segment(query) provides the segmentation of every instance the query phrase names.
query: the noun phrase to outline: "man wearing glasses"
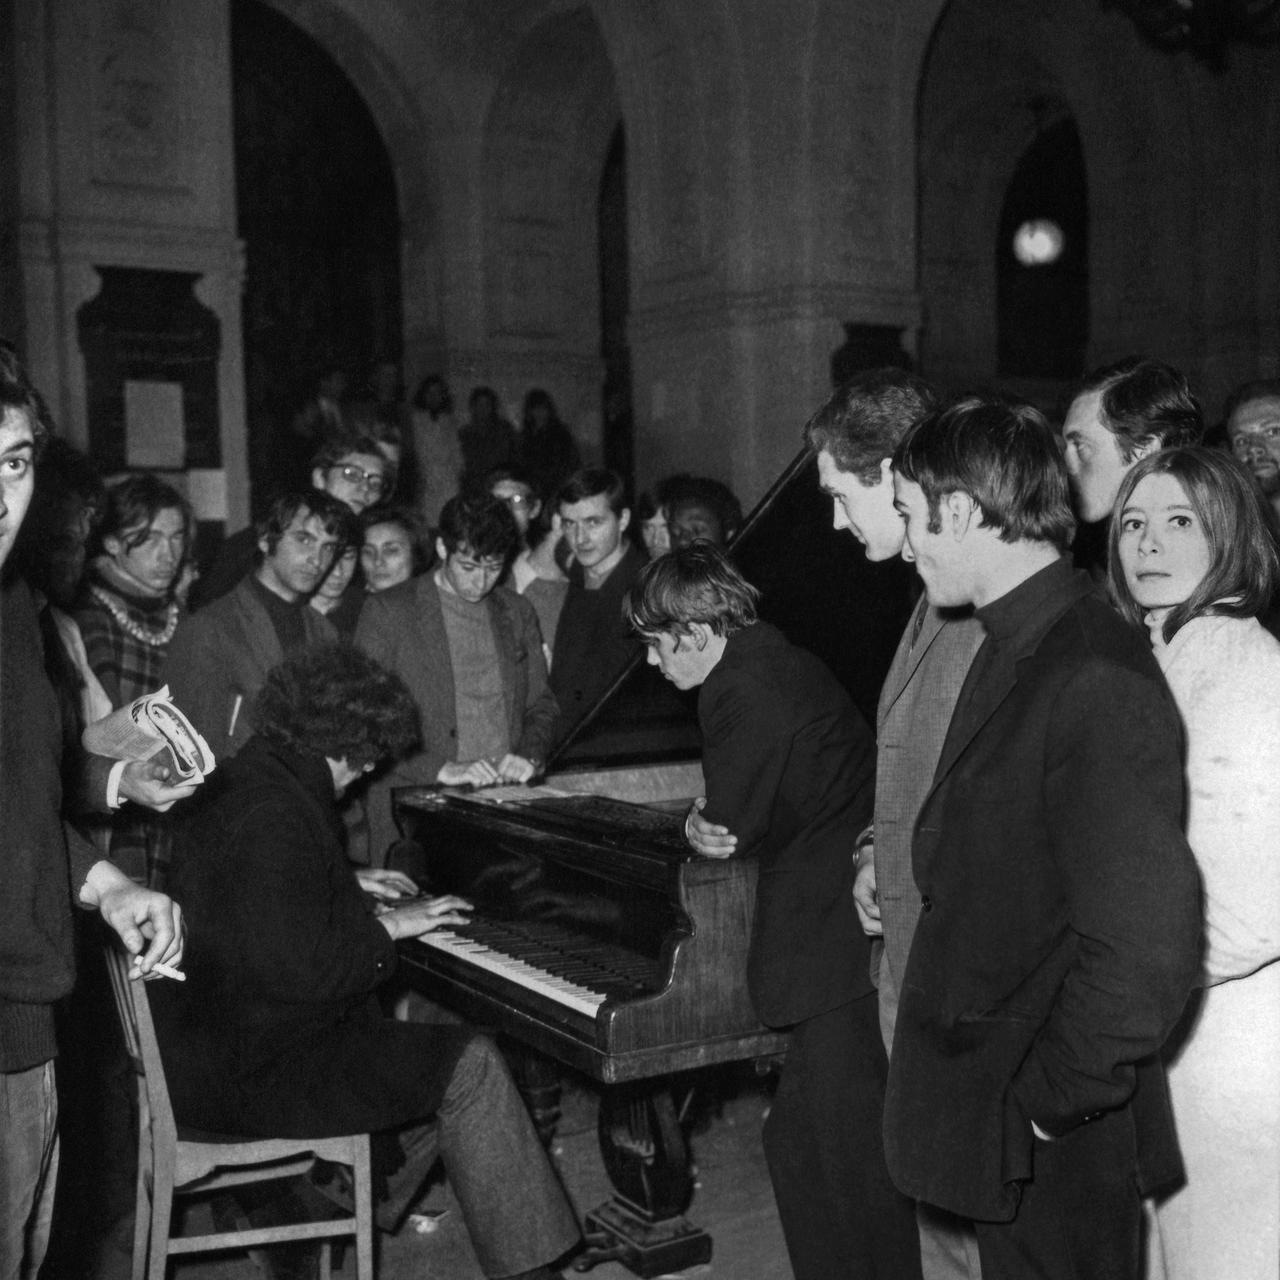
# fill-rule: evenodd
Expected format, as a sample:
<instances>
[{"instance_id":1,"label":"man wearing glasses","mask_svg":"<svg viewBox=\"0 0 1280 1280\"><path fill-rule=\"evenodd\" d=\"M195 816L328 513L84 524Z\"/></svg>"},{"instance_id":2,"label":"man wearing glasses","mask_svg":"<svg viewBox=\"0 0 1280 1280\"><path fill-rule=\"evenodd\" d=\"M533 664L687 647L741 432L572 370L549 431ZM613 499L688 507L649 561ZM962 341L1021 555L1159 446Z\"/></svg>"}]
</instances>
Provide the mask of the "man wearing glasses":
<instances>
[{"instance_id":1,"label":"man wearing glasses","mask_svg":"<svg viewBox=\"0 0 1280 1280\"><path fill-rule=\"evenodd\" d=\"M451 498L442 510L436 548L441 564L432 572L368 597L357 627L356 643L405 681L421 715L422 746L370 785L368 807L371 863L381 867L395 834L389 796L394 786L438 784L475 787L527 782L539 771L549 746L558 705L549 688L540 630L533 605L510 589L498 585L518 545L518 527L505 502L489 494Z\"/></svg>"},{"instance_id":2,"label":"man wearing glasses","mask_svg":"<svg viewBox=\"0 0 1280 1280\"><path fill-rule=\"evenodd\" d=\"M331 441L324 444L312 461L311 480L313 488L339 500L356 515L388 498L395 484L394 472L373 439L365 436ZM228 593L251 573L255 567L258 547L258 529L252 525L224 540L214 564L196 583L191 593L191 610L196 611Z\"/></svg>"}]
</instances>

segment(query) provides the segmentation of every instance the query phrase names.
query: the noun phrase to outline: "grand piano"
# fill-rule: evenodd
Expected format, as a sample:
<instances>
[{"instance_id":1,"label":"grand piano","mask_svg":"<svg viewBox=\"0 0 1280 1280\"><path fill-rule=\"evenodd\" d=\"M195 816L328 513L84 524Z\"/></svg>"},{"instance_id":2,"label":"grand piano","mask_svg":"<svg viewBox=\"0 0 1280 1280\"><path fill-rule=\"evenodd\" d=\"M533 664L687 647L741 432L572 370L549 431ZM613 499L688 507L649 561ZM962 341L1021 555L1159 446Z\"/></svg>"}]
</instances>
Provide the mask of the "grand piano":
<instances>
[{"instance_id":1,"label":"grand piano","mask_svg":"<svg viewBox=\"0 0 1280 1280\"><path fill-rule=\"evenodd\" d=\"M609 1086L601 1112L601 1151L621 1198L587 1216L597 1248L588 1261L618 1256L640 1275L655 1275L710 1258L710 1239L682 1219L693 1186L666 1080L673 1073L783 1052L786 1036L761 1026L747 999L745 977L756 882L754 861L698 859L682 839L683 820L692 799L703 793L695 692L680 694L644 663L641 650L551 756L544 782L536 786L472 792L445 788L403 788L394 794L396 820L403 834L426 850L427 891L460 893L476 905L469 927L401 943L402 972L429 997ZM910 606L911 575L901 561L871 565L851 536L831 528L831 502L818 488L815 460L802 450L750 515L730 550L739 568L761 591L760 614L828 663L869 719Z\"/></svg>"}]
</instances>

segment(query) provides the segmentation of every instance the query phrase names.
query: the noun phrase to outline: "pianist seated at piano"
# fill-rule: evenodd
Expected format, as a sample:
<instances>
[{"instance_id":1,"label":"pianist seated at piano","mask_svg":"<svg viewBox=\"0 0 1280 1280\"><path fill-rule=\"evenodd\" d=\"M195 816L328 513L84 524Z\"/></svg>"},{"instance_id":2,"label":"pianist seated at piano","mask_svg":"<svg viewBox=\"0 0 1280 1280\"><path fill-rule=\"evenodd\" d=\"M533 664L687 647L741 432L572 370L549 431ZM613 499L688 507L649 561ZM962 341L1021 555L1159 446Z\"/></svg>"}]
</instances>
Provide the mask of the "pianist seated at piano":
<instances>
[{"instance_id":1,"label":"pianist seated at piano","mask_svg":"<svg viewBox=\"0 0 1280 1280\"><path fill-rule=\"evenodd\" d=\"M518 547L518 527L507 505L489 493L449 499L441 513L436 548L441 562L436 571L368 598L356 632L356 643L405 682L420 712L422 727L421 745L370 784L368 801L371 862L381 866L396 834L391 811L391 789L398 786L435 784L478 787L530 781L545 761L558 708L549 686L542 639L535 610L528 600L499 583Z\"/></svg>"},{"instance_id":2,"label":"pianist seated at piano","mask_svg":"<svg viewBox=\"0 0 1280 1280\"><path fill-rule=\"evenodd\" d=\"M765 1152L795 1280L827 1280L836 1276L920 1277L920 1260L914 1205L892 1187L880 1139L886 1063L870 969L869 943L858 924L852 897L854 841L871 817L875 744L867 723L825 664L756 616L757 591L713 544L697 541L650 562L641 571L626 600L627 617L647 648L647 661L680 690L697 688L705 790L686 819L686 838L704 856L756 858L758 865L757 893L747 963L747 988L757 1015L765 1025L790 1032L786 1060L764 1133Z\"/></svg>"},{"instance_id":3,"label":"pianist seated at piano","mask_svg":"<svg viewBox=\"0 0 1280 1280\"><path fill-rule=\"evenodd\" d=\"M301 650L271 671L253 709L256 734L219 772L218 797L176 839L172 884L189 926L188 982L152 990L166 1073L178 1123L209 1131L257 1136L312 1137L367 1131L384 1134L436 1118L439 1151L486 1277L557 1277L551 1265L579 1241L578 1225L499 1053L489 1039L467 1026L399 1022L383 1016L376 992L397 968L396 942L465 921L468 904L453 895L400 901L415 886L394 870L354 871L346 859L337 800L343 789L387 754L403 748L417 733L416 711L402 682L354 647L332 644ZM392 1138L374 1138L375 1193L398 1162Z\"/></svg>"}]
</instances>

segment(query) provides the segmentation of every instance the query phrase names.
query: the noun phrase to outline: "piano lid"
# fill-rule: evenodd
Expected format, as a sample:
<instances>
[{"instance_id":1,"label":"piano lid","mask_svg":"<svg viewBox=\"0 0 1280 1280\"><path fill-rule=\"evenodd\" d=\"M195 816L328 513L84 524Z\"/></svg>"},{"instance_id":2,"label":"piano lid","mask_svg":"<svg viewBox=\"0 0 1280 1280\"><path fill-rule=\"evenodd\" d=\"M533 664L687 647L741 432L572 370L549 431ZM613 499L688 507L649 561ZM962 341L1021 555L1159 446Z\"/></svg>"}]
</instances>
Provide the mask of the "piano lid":
<instances>
[{"instance_id":1,"label":"piano lid","mask_svg":"<svg viewBox=\"0 0 1280 1280\"><path fill-rule=\"evenodd\" d=\"M818 486L816 456L803 449L753 510L729 549L743 575L762 591L759 616L779 627L791 641L822 657L872 724L882 683L913 602L913 571L900 559L875 564L868 561L860 544L847 532L832 528L832 502ZM646 663L642 649L552 753L547 763L550 771L639 765L700 758L702 744L696 718L697 690L678 692Z\"/></svg>"}]
</instances>

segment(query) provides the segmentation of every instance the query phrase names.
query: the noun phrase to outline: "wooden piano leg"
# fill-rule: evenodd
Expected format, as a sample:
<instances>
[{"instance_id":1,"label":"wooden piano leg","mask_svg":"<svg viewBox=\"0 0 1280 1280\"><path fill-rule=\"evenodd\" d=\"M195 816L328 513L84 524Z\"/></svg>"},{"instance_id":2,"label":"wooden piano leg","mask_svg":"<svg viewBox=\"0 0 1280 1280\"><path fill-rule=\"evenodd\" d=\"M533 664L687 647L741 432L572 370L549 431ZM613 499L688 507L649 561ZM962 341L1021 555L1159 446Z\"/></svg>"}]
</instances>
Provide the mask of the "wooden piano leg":
<instances>
[{"instance_id":1,"label":"wooden piano leg","mask_svg":"<svg viewBox=\"0 0 1280 1280\"><path fill-rule=\"evenodd\" d=\"M611 1199L585 1215L586 1251L574 1262L574 1269L581 1272L610 1259L621 1262L640 1277L654 1277L711 1260L712 1237L683 1218L693 1191L693 1175L686 1143L670 1088L647 1082L606 1090L601 1100L598 1131L603 1161L616 1190Z\"/></svg>"}]
</instances>

